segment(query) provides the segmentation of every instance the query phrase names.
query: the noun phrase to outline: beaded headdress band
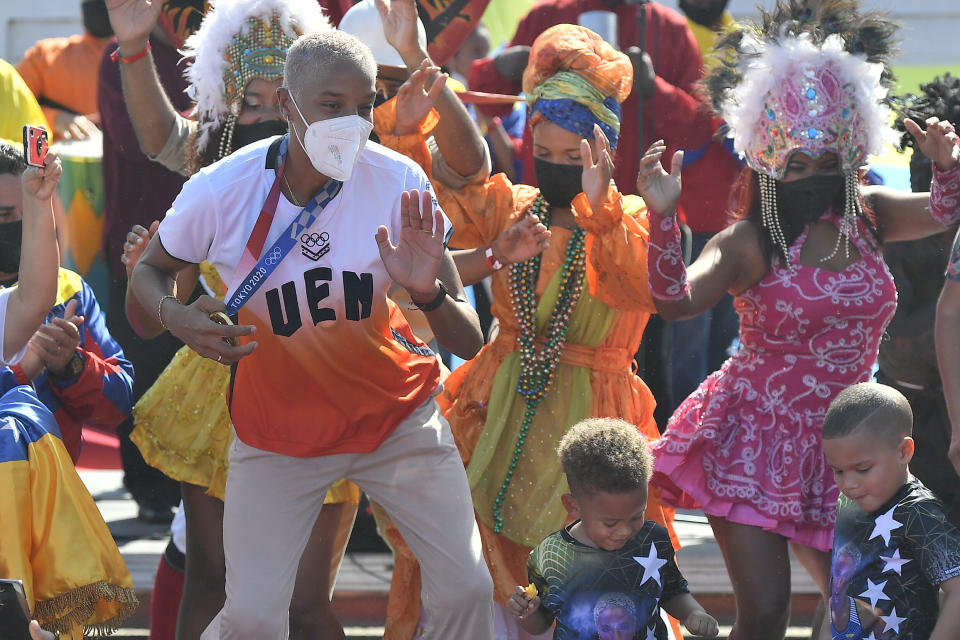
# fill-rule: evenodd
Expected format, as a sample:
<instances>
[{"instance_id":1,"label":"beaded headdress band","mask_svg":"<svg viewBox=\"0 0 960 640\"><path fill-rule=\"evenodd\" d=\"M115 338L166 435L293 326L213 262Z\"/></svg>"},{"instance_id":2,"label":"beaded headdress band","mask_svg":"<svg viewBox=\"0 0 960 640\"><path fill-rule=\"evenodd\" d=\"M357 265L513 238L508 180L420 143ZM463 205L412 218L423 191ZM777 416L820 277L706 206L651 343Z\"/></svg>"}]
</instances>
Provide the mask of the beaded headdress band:
<instances>
[{"instance_id":1,"label":"beaded headdress band","mask_svg":"<svg viewBox=\"0 0 960 640\"><path fill-rule=\"evenodd\" d=\"M200 124L197 148L202 152L209 143L211 134L220 127L227 129L221 139L229 139L236 118L242 106L244 88L252 78L276 79L282 77L287 49L300 34L332 28L315 0L220 0L211 3L211 9L204 19L199 30L186 40L184 53L195 58L186 73L191 84L188 90L196 103L195 114Z\"/></svg>"}]
</instances>

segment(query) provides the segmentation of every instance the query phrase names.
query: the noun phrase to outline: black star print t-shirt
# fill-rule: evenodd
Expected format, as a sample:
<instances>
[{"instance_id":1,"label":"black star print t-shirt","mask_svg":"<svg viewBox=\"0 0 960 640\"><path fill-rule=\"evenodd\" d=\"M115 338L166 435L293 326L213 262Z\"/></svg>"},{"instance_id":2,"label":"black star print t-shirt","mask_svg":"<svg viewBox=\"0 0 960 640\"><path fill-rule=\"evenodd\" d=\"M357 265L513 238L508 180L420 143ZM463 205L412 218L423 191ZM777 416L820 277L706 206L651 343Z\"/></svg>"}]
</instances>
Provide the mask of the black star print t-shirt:
<instances>
[{"instance_id":1,"label":"black star print t-shirt","mask_svg":"<svg viewBox=\"0 0 960 640\"><path fill-rule=\"evenodd\" d=\"M960 533L946 518L941 504L919 480L911 478L890 500L874 512L864 512L851 500L841 495L838 506L831 573L831 620L834 638L876 640L926 640L931 634L939 613L938 594L940 583L960 575Z\"/></svg>"},{"instance_id":2,"label":"black star print t-shirt","mask_svg":"<svg viewBox=\"0 0 960 640\"><path fill-rule=\"evenodd\" d=\"M617 551L608 551L585 545L574 538L569 532L576 522L544 539L531 553L528 560L529 579L537 586L542 606L557 619L553 638L557 640L603 640L628 637L640 640L664 640L668 637L666 625L660 615L660 602L689 591L687 585L674 560L674 552L667 530L659 524L647 521L636 535Z\"/></svg>"}]
</instances>

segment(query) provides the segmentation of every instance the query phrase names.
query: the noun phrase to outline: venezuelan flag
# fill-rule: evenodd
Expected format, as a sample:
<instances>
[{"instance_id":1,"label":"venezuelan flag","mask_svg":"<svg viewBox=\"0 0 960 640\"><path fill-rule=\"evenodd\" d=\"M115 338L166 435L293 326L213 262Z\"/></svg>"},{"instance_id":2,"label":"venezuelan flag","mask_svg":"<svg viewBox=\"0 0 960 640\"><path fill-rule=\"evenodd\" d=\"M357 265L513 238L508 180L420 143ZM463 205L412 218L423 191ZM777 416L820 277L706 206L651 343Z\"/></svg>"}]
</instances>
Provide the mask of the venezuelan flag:
<instances>
[{"instance_id":1,"label":"venezuelan flag","mask_svg":"<svg viewBox=\"0 0 960 640\"><path fill-rule=\"evenodd\" d=\"M0 536L0 577L23 581L33 615L45 629L79 640L85 629L92 632L108 632L118 627L138 606L129 571L93 499L79 477L63 444L53 415L38 399L31 386L17 386L15 375L6 367L0 374Z\"/></svg>"}]
</instances>

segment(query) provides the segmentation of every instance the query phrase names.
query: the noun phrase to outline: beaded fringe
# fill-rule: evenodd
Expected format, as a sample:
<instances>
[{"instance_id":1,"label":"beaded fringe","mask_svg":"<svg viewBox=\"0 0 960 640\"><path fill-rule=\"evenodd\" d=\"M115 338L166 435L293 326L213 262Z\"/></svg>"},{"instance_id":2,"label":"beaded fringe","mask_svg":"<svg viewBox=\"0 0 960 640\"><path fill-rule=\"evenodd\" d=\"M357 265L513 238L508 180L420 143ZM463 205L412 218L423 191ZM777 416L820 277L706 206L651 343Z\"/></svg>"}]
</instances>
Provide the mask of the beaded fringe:
<instances>
[{"instance_id":1,"label":"beaded fringe","mask_svg":"<svg viewBox=\"0 0 960 640\"><path fill-rule=\"evenodd\" d=\"M759 173L761 204L761 222L774 244L780 251L782 257L785 261L787 269L791 268L789 249L783 232L777 207L776 192L776 180L767 174ZM850 242L851 234L856 233L855 218L862 213L859 196L859 182L857 170L844 173L845 207L835 245L832 252L819 261L825 262L835 257L843 244L845 258L849 258Z\"/></svg>"},{"instance_id":2,"label":"beaded fringe","mask_svg":"<svg viewBox=\"0 0 960 640\"><path fill-rule=\"evenodd\" d=\"M234 133L234 129L237 121L237 116L231 113L227 117L221 132L218 154L215 160L221 159L232 153L232 138Z\"/></svg>"}]
</instances>

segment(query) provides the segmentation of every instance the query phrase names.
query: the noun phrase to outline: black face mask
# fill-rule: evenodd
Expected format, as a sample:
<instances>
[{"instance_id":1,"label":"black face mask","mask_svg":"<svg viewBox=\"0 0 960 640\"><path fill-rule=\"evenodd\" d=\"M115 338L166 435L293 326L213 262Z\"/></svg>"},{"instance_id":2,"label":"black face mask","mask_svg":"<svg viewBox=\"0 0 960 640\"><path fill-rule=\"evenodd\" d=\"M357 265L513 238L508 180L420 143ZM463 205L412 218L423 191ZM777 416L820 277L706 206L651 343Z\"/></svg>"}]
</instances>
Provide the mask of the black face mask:
<instances>
[{"instance_id":1,"label":"black face mask","mask_svg":"<svg viewBox=\"0 0 960 640\"><path fill-rule=\"evenodd\" d=\"M844 179L842 175L833 175L813 176L788 182L777 181L777 204L779 213L786 219L803 224L808 224L816 221L832 206L836 209L838 214L842 214L844 205L842 200L843 196Z\"/></svg>"},{"instance_id":2,"label":"black face mask","mask_svg":"<svg viewBox=\"0 0 960 640\"><path fill-rule=\"evenodd\" d=\"M559 164L546 161L539 158L534 158L535 173L540 193L549 205L560 208L568 208L572 201L582 190L582 166L579 162L575 164Z\"/></svg>"},{"instance_id":3,"label":"black face mask","mask_svg":"<svg viewBox=\"0 0 960 640\"><path fill-rule=\"evenodd\" d=\"M18 273L20 263L22 232L22 220L12 222L0 223L0 272L7 273Z\"/></svg>"},{"instance_id":4,"label":"black face mask","mask_svg":"<svg viewBox=\"0 0 960 640\"><path fill-rule=\"evenodd\" d=\"M698 24L711 28L718 24L728 3L728 0L723 0L719 2L714 1L711 5L706 7L693 5L687 0L678 0L678 5L680 9L689 19Z\"/></svg>"},{"instance_id":5,"label":"black face mask","mask_svg":"<svg viewBox=\"0 0 960 640\"><path fill-rule=\"evenodd\" d=\"M81 4L83 26L86 31L96 38L107 38L113 36L114 33L110 22L107 8L104 0L87 0Z\"/></svg>"},{"instance_id":6,"label":"black face mask","mask_svg":"<svg viewBox=\"0 0 960 640\"><path fill-rule=\"evenodd\" d=\"M287 131L287 123L281 120L270 120L244 125L239 124L235 125L232 140L233 151L253 143L276 135L284 135Z\"/></svg>"}]
</instances>

